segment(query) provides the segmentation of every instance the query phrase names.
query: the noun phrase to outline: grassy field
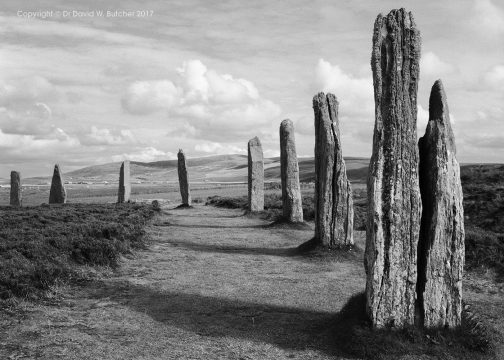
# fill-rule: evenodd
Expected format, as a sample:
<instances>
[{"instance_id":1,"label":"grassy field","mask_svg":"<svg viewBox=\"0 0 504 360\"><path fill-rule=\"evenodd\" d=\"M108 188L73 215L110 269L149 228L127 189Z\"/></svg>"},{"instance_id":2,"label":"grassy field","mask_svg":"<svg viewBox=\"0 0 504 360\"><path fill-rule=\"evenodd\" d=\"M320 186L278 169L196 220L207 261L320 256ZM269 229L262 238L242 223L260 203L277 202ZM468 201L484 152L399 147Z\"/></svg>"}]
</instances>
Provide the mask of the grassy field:
<instances>
[{"instance_id":1,"label":"grassy field","mask_svg":"<svg viewBox=\"0 0 504 360\"><path fill-rule=\"evenodd\" d=\"M354 187L356 246L350 253L300 254L296 247L313 237L313 188L303 188L304 209L307 227L295 228L270 225L281 212L280 190L271 185L266 192L267 210L259 217L245 216L246 185L223 186L199 184L191 188L196 207L189 209L175 209L181 201L177 186L164 184L133 186L133 197L138 203L115 206L116 188L109 186L73 186L68 188L70 204L62 206L40 206L21 209L1 207L0 268L0 358L81 359L353 359L499 359L504 357L504 285L502 281L502 167L462 169L465 199L467 269L464 279L464 297L467 309L464 314L464 327L458 331L371 331L363 311L364 270L362 261L365 233L366 192L362 183ZM28 198L39 204L47 201L48 190L35 190ZM154 199L160 200L163 209L152 221L153 211L149 203ZM0 201L8 199L7 189L0 189ZM204 202L225 207L205 206Z\"/></svg>"}]
</instances>

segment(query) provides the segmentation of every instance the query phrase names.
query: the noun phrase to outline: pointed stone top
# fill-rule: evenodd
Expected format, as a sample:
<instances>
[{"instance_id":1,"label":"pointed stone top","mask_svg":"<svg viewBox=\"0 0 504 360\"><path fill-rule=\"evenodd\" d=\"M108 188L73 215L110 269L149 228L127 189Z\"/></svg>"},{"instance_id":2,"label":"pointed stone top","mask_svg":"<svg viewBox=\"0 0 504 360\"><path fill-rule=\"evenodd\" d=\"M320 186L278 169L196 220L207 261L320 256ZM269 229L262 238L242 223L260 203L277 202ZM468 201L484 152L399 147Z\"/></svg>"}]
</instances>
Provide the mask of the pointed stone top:
<instances>
[{"instance_id":1,"label":"pointed stone top","mask_svg":"<svg viewBox=\"0 0 504 360\"><path fill-rule=\"evenodd\" d=\"M439 78L432 86L429 101L429 120L435 120L443 122L447 120L449 124L449 112L446 99L446 96L442 82Z\"/></svg>"},{"instance_id":2,"label":"pointed stone top","mask_svg":"<svg viewBox=\"0 0 504 360\"><path fill-rule=\"evenodd\" d=\"M56 172L60 173L60 168L59 164L55 164L54 168L54 172Z\"/></svg>"},{"instance_id":3,"label":"pointed stone top","mask_svg":"<svg viewBox=\"0 0 504 360\"><path fill-rule=\"evenodd\" d=\"M258 137L257 136L249 140L248 145L251 146L262 146L260 141Z\"/></svg>"},{"instance_id":4,"label":"pointed stone top","mask_svg":"<svg viewBox=\"0 0 504 360\"><path fill-rule=\"evenodd\" d=\"M178 153L180 154L184 154L183 150L181 149L180 148Z\"/></svg>"},{"instance_id":5,"label":"pointed stone top","mask_svg":"<svg viewBox=\"0 0 504 360\"><path fill-rule=\"evenodd\" d=\"M456 148L453 131L451 125L447 100L442 81L438 78L432 86L429 100L429 122L435 122L444 126L444 131L447 138L448 145L452 150L452 151L456 152Z\"/></svg>"}]
</instances>

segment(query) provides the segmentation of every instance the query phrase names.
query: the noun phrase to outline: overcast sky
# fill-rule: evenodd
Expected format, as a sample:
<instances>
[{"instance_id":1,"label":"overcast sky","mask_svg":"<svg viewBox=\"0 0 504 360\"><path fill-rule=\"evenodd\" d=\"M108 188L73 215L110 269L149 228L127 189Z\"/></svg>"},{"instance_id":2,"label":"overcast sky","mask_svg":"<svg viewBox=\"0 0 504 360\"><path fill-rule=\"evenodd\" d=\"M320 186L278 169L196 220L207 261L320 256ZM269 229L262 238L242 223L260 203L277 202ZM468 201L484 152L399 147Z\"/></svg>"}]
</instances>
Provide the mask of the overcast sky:
<instances>
[{"instance_id":1,"label":"overcast sky","mask_svg":"<svg viewBox=\"0 0 504 360\"><path fill-rule=\"evenodd\" d=\"M95 164L123 160L153 161L175 158L178 149L183 148L188 157L233 153L246 154L246 141L255 136L260 136L266 157L277 156L279 152L278 128L282 119L289 118L295 123L298 156L313 156L314 140L312 98L318 91L333 92L340 101L340 120L344 156L371 156L374 107L370 61L373 23L377 15L402 6L412 12L422 37L422 53L418 99L418 133L423 136L428 116L428 97L433 81L443 79L453 122L459 162L504 162L504 5L499 0L367 1L334 0L234 1L184 0L156 1L35 1L3 0L0 7L0 177L8 177L11 170L20 170L23 176L50 175L56 161L66 171ZM27 18L27 11L53 11L52 15ZM113 17L120 10L134 11L134 17Z\"/></svg>"}]
</instances>

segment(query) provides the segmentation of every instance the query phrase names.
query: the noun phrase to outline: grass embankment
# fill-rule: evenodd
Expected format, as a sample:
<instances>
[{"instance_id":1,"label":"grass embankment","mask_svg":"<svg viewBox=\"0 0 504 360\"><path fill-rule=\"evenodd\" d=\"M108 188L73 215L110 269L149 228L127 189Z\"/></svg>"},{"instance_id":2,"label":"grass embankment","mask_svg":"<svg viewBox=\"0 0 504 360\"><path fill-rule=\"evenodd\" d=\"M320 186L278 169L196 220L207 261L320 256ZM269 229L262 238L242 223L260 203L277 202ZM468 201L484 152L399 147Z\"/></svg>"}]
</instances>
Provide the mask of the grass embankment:
<instances>
[{"instance_id":1,"label":"grass embankment","mask_svg":"<svg viewBox=\"0 0 504 360\"><path fill-rule=\"evenodd\" d=\"M42 206L22 208L0 207L0 298L8 298L13 296L30 297L40 296L57 281L79 278L79 265L94 265L116 267L121 254L128 254L132 249L144 247L144 227L155 211L149 205L129 203L127 204L66 204L62 206Z\"/></svg>"},{"instance_id":2,"label":"grass embankment","mask_svg":"<svg viewBox=\"0 0 504 360\"><path fill-rule=\"evenodd\" d=\"M504 165L472 165L461 167L461 173L464 195L464 202L466 258L466 266L470 269L482 269L491 268L495 270L499 281L504 281Z\"/></svg>"}]
</instances>

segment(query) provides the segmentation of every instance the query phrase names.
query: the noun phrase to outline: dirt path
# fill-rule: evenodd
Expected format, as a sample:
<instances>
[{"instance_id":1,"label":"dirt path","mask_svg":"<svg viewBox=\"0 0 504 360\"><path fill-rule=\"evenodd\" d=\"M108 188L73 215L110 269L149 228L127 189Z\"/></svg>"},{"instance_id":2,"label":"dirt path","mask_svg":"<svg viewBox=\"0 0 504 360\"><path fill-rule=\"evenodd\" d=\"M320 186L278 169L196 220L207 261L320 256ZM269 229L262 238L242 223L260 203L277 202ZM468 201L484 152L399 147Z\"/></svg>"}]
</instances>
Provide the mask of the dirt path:
<instances>
[{"instance_id":1,"label":"dirt path","mask_svg":"<svg viewBox=\"0 0 504 360\"><path fill-rule=\"evenodd\" d=\"M281 229L269 227L267 221L243 216L241 211L202 206L191 209L166 209L149 229L151 243L148 250L138 252L132 259L126 259L119 270L111 276L76 287L62 288L62 299L43 305L25 304L25 314L20 322L1 324L10 329L0 344L0 358L82 359L335 359L338 352L325 328L350 297L364 289L363 265L360 261L335 262L319 258L304 258L293 254L293 249L314 235L312 230Z\"/></svg>"}]
</instances>

